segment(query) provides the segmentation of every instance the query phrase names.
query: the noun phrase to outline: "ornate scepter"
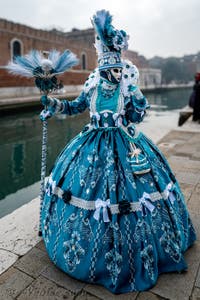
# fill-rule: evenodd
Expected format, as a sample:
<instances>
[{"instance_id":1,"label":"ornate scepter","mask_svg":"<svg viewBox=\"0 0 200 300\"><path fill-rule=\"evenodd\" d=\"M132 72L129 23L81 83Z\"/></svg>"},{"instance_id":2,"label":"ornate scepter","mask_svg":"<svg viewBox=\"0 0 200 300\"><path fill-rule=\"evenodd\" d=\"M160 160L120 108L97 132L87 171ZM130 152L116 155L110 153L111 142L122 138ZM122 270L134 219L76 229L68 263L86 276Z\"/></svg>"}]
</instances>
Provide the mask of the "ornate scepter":
<instances>
[{"instance_id":1,"label":"ornate scepter","mask_svg":"<svg viewBox=\"0 0 200 300\"><path fill-rule=\"evenodd\" d=\"M40 92L47 96L53 91L58 90L61 85L58 81L56 76L67 71L70 68L78 64L78 60L76 56L69 50L65 50L62 54L57 50L53 50L49 52L42 53L36 50L31 50L28 54L24 56L17 56L14 62L9 62L7 66L8 71L13 74L23 76L29 78L35 78L35 85L39 88ZM39 236L43 235L42 234L41 227L41 215L42 207L44 196L45 180L46 172L47 150L47 120L48 114L47 107L45 107L45 111L47 112L46 117L43 121L42 138L42 145L41 168L41 174L40 197L40 208L39 231Z\"/></svg>"}]
</instances>

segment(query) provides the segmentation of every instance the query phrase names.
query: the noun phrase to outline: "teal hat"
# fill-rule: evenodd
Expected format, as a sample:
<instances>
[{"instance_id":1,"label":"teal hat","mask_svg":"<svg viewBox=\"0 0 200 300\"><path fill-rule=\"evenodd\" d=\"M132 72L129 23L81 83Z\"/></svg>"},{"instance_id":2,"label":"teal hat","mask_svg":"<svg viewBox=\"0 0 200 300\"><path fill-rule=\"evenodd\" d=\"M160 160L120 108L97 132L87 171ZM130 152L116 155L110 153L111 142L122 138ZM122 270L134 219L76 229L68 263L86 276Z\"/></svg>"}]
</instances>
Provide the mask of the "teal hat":
<instances>
[{"instance_id":1,"label":"teal hat","mask_svg":"<svg viewBox=\"0 0 200 300\"><path fill-rule=\"evenodd\" d=\"M116 67L118 68L122 68L123 64L121 60L121 50L128 50L128 36L125 31L115 29L112 24L112 17L108 11L102 10L95 13L97 14L93 16L92 23L96 32L95 46L97 51L98 57L98 66L99 70Z\"/></svg>"},{"instance_id":2,"label":"teal hat","mask_svg":"<svg viewBox=\"0 0 200 300\"><path fill-rule=\"evenodd\" d=\"M101 55L99 55L98 60L98 66L99 70L103 70L105 69L117 67L118 68L122 68L123 66L123 64L121 60L121 56L120 53L116 52L106 52Z\"/></svg>"}]
</instances>

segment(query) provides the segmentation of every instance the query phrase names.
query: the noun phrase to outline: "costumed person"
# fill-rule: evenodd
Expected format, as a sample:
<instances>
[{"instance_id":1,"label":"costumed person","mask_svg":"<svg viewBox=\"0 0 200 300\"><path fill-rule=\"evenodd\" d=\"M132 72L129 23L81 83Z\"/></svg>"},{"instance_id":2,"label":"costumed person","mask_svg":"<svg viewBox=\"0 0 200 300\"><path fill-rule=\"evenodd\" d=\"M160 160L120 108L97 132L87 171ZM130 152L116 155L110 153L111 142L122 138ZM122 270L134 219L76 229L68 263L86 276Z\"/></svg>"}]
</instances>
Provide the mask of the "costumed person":
<instances>
[{"instance_id":1,"label":"costumed person","mask_svg":"<svg viewBox=\"0 0 200 300\"><path fill-rule=\"evenodd\" d=\"M195 83L193 89L192 98L193 96L193 121L198 121L200 124L200 73L196 73L195 78Z\"/></svg>"},{"instance_id":2,"label":"costumed person","mask_svg":"<svg viewBox=\"0 0 200 300\"><path fill-rule=\"evenodd\" d=\"M195 241L195 232L185 204L184 198L178 183L162 153L142 132L138 132L136 124L142 121L149 106L147 100L138 88L137 83L139 74L137 68L131 63L121 59L121 51L127 49L128 36L124 31L115 29L112 24L112 18L108 11L103 10L97 12L92 20L96 33L95 45L98 55L98 66L89 77L79 97L73 101L60 101L56 98L42 97L42 103L47 106L48 116L58 113L70 115L80 113L88 107L90 114L90 122L73 140L68 143L57 159L50 174L46 187L42 210L42 232L45 245L50 258L58 267L71 276L85 282L99 284L104 286L113 293L121 293L146 290L154 286L160 273L187 270L187 265L184 259L184 253ZM40 118L45 119L46 113L42 113Z\"/></svg>"}]
</instances>

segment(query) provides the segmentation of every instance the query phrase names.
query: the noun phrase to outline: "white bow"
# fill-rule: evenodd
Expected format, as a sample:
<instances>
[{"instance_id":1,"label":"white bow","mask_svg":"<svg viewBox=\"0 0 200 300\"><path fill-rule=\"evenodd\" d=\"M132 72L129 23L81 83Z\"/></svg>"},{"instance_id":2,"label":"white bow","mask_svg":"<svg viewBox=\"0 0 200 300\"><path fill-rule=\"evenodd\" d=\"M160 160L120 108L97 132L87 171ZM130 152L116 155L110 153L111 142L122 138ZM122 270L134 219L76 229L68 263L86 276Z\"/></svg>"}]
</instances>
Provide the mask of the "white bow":
<instances>
[{"instance_id":1,"label":"white bow","mask_svg":"<svg viewBox=\"0 0 200 300\"><path fill-rule=\"evenodd\" d=\"M98 112L90 112L90 117L91 117L95 116L98 122L100 120L100 116Z\"/></svg>"},{"instance_id":2,"label":"white bow","mask_svg":"<svg viewBox=\"0 0 200 300\"><path fill-rule=\"evenodd\" d=\"M139 199L140 204L145 206L145 207L149 209L149 210L151 213L154 209L155 208L153 204L149 201L148 200L148 199L151 200L151 198L149 194L145 192L144 191L142 198Z\"/></svg>"},{"instance_id":3,"label":"white bow","mask_svg":"<svg viewBox=\"0 0 200 300\"><path fill-rule=\"evenodd\" d=\"M113 116L113 120L115 121L115 125L118 127L120 127L122 124L122 116L121 118L122 113L121 112L119 113L114 113Z\"/></svg>"},{"instance_id":4,"label":"white bow","mask_svg":"<svg viewBox=\"0 0 200 300\"><path fill-rule=\"evenodd\" d=\"M172 184L170 183L169 183L164 191L164 194L165 192L167 199L168 197L171 203L171 204L175 204L174 203L176 199L173 192L172 188Z\"/></svg>"},{"instance_id":5,"label":"white bow","mask_svg":"<svg viewBox=\"0 0 200 300\"><path fill-rule=\"evenodd\" d=\"M108 214L108 209L106 208L110 207L110 199L105 200L107 201L102 201L101 199L97 199L95 202L95 209L96 209L93 216L97 221L99 221L101 208L103 208L103 218L104 222L109 222L110 220Z\"/></svg>"}]
</instances>

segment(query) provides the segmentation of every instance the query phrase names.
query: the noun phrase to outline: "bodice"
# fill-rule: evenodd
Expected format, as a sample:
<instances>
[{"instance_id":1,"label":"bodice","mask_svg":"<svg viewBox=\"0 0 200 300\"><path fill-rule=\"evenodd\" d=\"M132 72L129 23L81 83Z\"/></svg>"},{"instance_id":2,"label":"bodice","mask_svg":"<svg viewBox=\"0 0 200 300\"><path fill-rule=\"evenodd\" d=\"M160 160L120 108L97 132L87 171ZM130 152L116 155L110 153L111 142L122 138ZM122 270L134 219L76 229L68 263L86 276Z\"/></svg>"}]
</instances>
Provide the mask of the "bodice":
<instances>
[{"instance_id":1,"label":"bodice","mask_svg":"<svg viewBox=\"0 0 200 300\"><path fill-rule=\"evenodd\" d=\"M94 93L91 100L90 106L90 110L91 124L95 127L119 127L122 123L124 112L124 102L123 97L120 91L120 86L111 84L104 80L101 80Z\"/></svg>"}]
</instances>

